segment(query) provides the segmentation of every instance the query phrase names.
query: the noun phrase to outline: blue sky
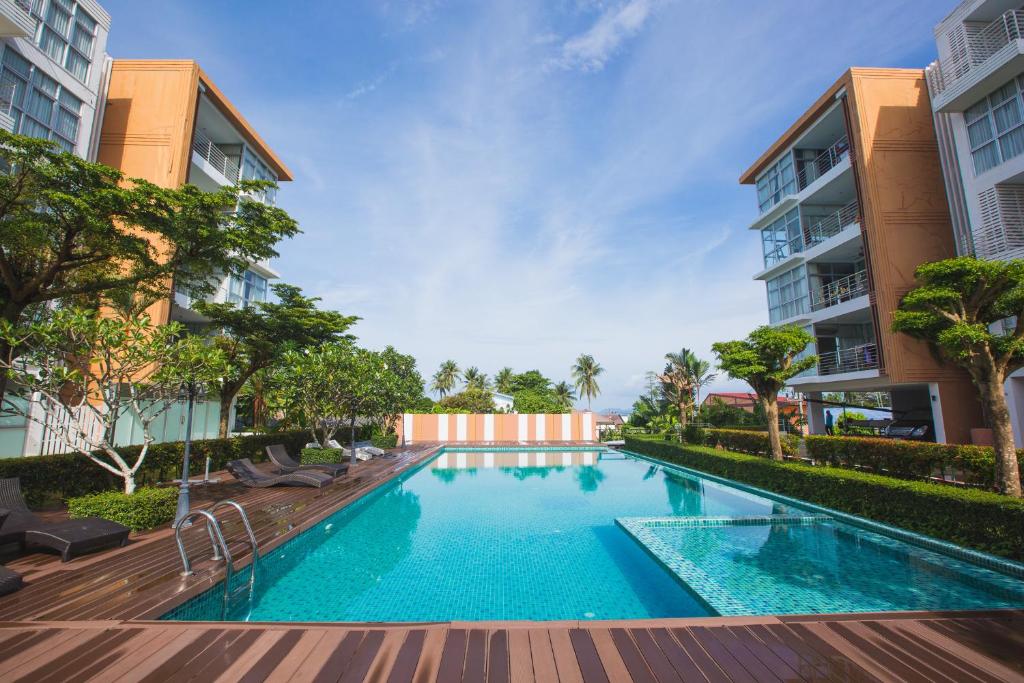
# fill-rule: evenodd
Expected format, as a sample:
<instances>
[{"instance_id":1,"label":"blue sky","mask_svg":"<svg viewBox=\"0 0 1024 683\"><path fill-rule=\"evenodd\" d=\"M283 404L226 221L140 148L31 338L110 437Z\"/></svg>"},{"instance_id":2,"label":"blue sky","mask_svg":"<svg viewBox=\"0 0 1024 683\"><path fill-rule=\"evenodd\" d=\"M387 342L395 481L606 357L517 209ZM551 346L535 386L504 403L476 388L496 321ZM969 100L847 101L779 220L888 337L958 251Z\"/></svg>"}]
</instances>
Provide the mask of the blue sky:
<instances>
[{"instance_id":1,"label":"blue sky","mask_svg":"<svg viewBox=\"0 0 1024 683\"><path fill-rule=\"evenodd\" d=\"M578 353L592 353L606 369L594 408L628 408L643 387L645 370L660 369L664 353L686 346L709 358L711 342L740 337L767 319L764 285L749 279L762 263L757 235L746 228L757 213L753 188L737 184L738 175L849 65L922 67L934 59L933 27L955 4L954 0L676 0L558 0L241 2L103 0L114 20L108 50L117 58L196 58L296 174L278 200L300 222L304 234L282 245L276 266L285 282L297 284L335 309L364 318L354 331L370 348L391 344L417 358L425 378L447 357L492 374L501 367L538 368L556 380L566 379ZM722 377L716 388L740 390L742 385Z\"/></svg>"}]
</instances>

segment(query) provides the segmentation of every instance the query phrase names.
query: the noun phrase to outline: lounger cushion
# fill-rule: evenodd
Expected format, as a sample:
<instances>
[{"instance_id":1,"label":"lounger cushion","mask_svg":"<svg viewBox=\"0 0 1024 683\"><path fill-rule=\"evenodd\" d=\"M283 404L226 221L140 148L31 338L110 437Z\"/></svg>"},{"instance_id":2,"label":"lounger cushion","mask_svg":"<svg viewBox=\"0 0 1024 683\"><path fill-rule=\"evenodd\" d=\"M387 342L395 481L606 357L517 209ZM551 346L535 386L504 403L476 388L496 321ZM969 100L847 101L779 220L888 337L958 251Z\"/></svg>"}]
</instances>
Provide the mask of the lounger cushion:
<instances>
[{"instance_id":1,"label":"lounger cushion","mask_svg":"<svg viewBox=\"0 0 1024 683\"><path fill-rule=\"evenodd\" d=\"M97 518L87 518L70 520L27 529L25 533L25 543L39 545L61 551L63 561L67 561L79 555L98 549L126 545L130 529L113 521Z\"/></svg>"},{"instance_id":2,"label":"lounger cushion","mask_svg":"<svg viewBox=\"0 0 1024 683\"><path fill-rule=\"evenodd\" d=\"M0 596L15 592L23 586L23 581L20 575L4 567L0 566Z\"/></svg>"}]
</instances>

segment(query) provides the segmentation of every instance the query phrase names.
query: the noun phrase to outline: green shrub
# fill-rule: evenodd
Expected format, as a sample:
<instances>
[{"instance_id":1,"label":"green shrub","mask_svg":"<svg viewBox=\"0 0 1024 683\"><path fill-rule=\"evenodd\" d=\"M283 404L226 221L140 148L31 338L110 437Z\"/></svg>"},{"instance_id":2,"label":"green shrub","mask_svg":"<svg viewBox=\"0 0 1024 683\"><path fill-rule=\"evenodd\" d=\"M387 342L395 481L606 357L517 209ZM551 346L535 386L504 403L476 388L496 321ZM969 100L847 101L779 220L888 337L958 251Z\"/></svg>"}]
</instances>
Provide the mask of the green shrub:
<instances>
[{"instance_id":1,"label":"green shrub","mask_svg":"<svg viewBox=\"0 0 1024 683\"><path fill-rule=\"evenodd\" d=\"M707 444L710 438L709 430L689 423L683 431L683 439L686 443L696 445L702 445Z\"/></svg>"},{"instance_id":2,"label":"green shrub","mask_svg":"<svg viewBox=\"0 0 1024 683\"><path fill-rule=\"evenodd\" d=\"M707 429L708 436L704 443L710 446L716 446L729 450L754 455L771 456L771 447L768 433L753 431L733 429ZM782 434L780 437L783 454L789 456L797 456L800 437L792 434Z\"/></svg>"},{"instance_id":3,"label":"green shrub","mask_svg":"<svg viewBox=\"0 0 1024 683\"><path fill-rule=\"evenodd\" d=\"M395 448L397 446L398 438L397 433L393 431L385 433L375 431L371 437L371 441L372 445L378 448L385 449Z\"/></svg>"},{"instance_id":4,"label":"green shrub","mask_svg":"<svg viewBox=\"0 0 1024 683\"><path fill-rule=\"evenodd\" d=\"M869 470L907 479L918 479L953 474L957 481L992 489L995 484L995 457L992 447L908 441L895 439L823 436L808 436L806 442L808 455L816 461L839 467ZM1024 450L1018 452L1019 461L1024 470Z\"/></svg>"},{"instance_id":5,"label":"green shrub","mask_svg":"<svg viewBox=\"0 0 1024 683\"><path fill-rule=\"evenodd\" d=\"M322 448L302 448L300 460L301 464L338 464L345 456L344 452L340 449Z\"/></svg>"},{"instance_id":6,"label":"green shrub","mask_svg":"<svg viewBox=\"0 0 1024 683\"><path fill-rule=\"evenodd\" d=\"M103 469L81 454L70 453L54 455L0 459L0 478L19 477L22 490L29 504L37 507L48 502L63 501L69 498L107 490L120 490L123 485L122 480ZM273 433L225 439L214 439L193 441L190 462L190 475L195 476L203 475L206 457L211 457L211 471L223 469L228 461L246 457L255 462L266 461L265 446L282 442L290 453L296 452L311 439L307 431ZM144 463L137 475L138 485L150 485L180 477L183 454L183 442L170 442L151 445ZM133 461L141 446L127 446L119 449L129 462Z\"/></svg>"},{"instance_id":7,"label":"green shrub","mask_svg":"<svg viewBox=\"0 0 1024 683\"><path fill-rule=\"evenodd\" d=\"M72 518L98 517L123 524L134 531L140 531L150 529L173 520L176 512L178 488L165 488L145 487L138 489L130 496L121 492L109 491L70 498L68 502L68 514Z\"/></svg>"},{"instance_id":8,"label":"green shrub","mask_svg":"<svg viewBox=\"0 0 1024 683\"><path fill-rule=\"evenodd\" d=\"M925 482L904 480L865 472L792 462L779 462L764 458L701 447L671 444L653 440L630 438L625 445L627 449L805 501L903 528L1016 560L1024 560L1024 500L989 492Z\"/></svg>"}]
</instances>

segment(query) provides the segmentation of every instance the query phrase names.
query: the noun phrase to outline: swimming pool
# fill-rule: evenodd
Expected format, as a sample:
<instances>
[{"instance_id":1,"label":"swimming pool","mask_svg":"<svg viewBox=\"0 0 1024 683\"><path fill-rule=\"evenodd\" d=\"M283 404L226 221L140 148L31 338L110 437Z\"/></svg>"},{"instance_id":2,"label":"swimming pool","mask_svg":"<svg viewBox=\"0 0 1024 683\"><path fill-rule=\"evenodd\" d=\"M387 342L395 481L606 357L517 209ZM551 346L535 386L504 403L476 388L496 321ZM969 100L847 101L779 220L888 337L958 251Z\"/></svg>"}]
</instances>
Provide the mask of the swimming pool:
<instances>
[{"instance_id":1,"label":"swimming pool","mask_svg":"<svg viewBox=\"0 0 1024 683\"><path fill-rule=\"evenodd\" d=\"M819 511L767 497L639 456L603 450L493 451L450 448L262 557L255 598L235 605L226 619L262 621L396 621L627 619L713 615L1024 607L1023 580L821 515ZM222 620L223 587L215 587L162 617L175 620Z\"/></svg>"}]
</instances>

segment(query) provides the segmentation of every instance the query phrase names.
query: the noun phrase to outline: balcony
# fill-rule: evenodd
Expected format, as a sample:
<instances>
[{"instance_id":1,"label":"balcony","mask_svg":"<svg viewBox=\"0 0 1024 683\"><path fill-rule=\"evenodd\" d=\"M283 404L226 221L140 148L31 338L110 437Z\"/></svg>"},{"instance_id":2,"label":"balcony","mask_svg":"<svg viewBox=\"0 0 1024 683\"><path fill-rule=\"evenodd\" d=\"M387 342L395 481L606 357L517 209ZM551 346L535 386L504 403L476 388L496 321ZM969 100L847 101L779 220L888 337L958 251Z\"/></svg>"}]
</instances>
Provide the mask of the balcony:
<instances>
[{"instance_id":1,"label":"balcony","mask_svg":"<svg viewBox=\"0 0 1024 683\"><path fill-rule=\"evenodd\" d=\"M838 351L819 354L818 359L818 374L823 376L874 370L878 370L880 366L876 345L872 343L861 345Z\"/></svg>"},{"instance_id":2,"label":"balcony","mask_svg":"<svg viewBox=\"0 0 1024 683\"><path fill-rule=\"evenodd\" d=\"M36 27L36 21L31 15L30 2L26 0L0 0L0 37L29 37L34 35Z\"/></svg>"},{"instance_id":3,"label":"balcony","mask_svg":"<svg viewBox=\"0 0 1024 683\"><path fill-rule=\"evenodd\" d=\"M194 154L200 158L208 168L203 168L204 172L210 167L226 180L226 184L234 184L238 182L240 173L239 162L237 158L228 155L222 148L212 141L202 129L196 127L192 147Z\"/></svg>"},{"instance_id":4,"label":"balcony","mask_svg":"<svg viewBox=\"0 0 1024 683\"><path fill-rule=\"evenodd\" d=\"M936 62L926 71L933 100L933 108L937 111L963 111L985 94L997 88L1022 70L1024 64L1024 10L1012 10L1006 12L994 21L977 31L965 29L953 46L955 52L954 56L941 62Z\"/></svg>"},{"instance_id":5,"label":"balcony","mask_svg":"<svg viewBox=\"0 0 1024 683\"><path fill-rule=\"evenodd\" d=\"M855 225L859 219L859 206L855 199L833 213L823 216L815 216L814 221L808 225L805 218L801 217L801 234L788 242L780 244L764 256L765 270L753 277L760 280L778 270L775 266L798 254L817 246L838 235L851 225Z\"/></svg>"},{"instance_id":6,"label":"balcony","mask_svg":"<svg viewBox=\"0 0 1024 683\"><path fill-rule=\"evenodd\" d=\"M0 80L0 127L9 132L14 132L14 126L15 122L12 114L13 101L16 91L16 83L9 80Z\"/></svg>"},{"instance_id":7,"label":"balcony","mask_svg":"<svg viewBox=\"0 0 1024 683\"><path fill-rule=\"evenodd\" d=\"M798 186L801 191L823 176L847 157L849 152L849 140L845 135L838 140L812 160L804 161L798 161L799 169L797 173Z\"/></svg>"},{"instance_id":8,"label":"balcony","mask_svg":"<svg viewBox=\"0 0 1024 683\"><path fill-rule=\"evenodd\" d=\"M811 290L810 295L810 305L812 311L816 311L858 298L868 293L869 289L867 270L862 270L833 281L821 287Z\"/></svg>"}]
</instances>

